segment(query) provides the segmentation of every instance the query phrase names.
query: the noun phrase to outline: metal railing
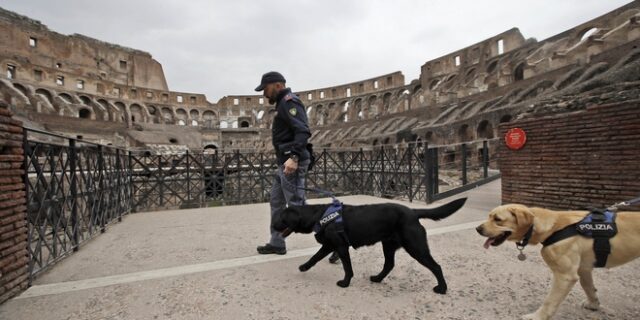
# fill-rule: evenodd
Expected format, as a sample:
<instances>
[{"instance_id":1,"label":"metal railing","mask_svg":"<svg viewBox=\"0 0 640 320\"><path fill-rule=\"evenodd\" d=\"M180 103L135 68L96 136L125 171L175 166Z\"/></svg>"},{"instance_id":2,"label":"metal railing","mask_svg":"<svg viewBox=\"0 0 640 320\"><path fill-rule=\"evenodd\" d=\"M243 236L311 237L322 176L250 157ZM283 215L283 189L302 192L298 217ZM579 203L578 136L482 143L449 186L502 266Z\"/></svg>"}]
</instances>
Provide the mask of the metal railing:
<instances>
[{"instance_id":1,"label":"metal railing","mask_svg":"<svg viewBox=\"0 0 640 320\"><path fill-rule=\"evenodd\" d=\"M29 270L31 281L35 275L72 252L77 250L81 244L105 230L106 225L115 220L121 221L122 216L130 212L131 197L130 168L128 153L124 150L80 141L28 128L25 132L24 150L25 154L24 166L26 173L25 179L27 203Z\"/></svg>"},{"instance_id":2,"label":"metal railing","mask_svg":"<svg viewBox=\"0 0 640 320\"><path fill-rule=\"evenodd\" d=\"M273 153L232 150L218 150L214 152L187 152L176 154L154 154L149 151L131 151L87 142L27 128L24 140L29 232L30 273L32 277L79 247L85 241L104 231L108 224L131 212L268 202L277 165ZM490 156L495 140L455 145L433 146L417 143L352 150L317 150L315 168L307 174L307 187L330 191L337 195L361 194L388 198L430 202L468 189L499 177L495 162ZM307 197L318 197L323 195L307 192Z\"/></svg>"}]
</instances>

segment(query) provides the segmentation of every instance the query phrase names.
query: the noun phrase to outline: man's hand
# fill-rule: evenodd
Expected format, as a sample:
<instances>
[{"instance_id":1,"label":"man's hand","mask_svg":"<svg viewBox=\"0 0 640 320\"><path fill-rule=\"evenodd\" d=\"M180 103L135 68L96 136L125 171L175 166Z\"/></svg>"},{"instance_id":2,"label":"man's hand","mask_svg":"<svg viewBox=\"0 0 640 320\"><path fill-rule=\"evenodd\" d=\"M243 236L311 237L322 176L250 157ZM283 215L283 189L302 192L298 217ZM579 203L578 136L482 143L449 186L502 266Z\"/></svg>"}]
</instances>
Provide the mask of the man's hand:
<instances>
[{"instance_id":1,"label":"man's hand","mask_svg":"<svg viewBox=\"0 0 640 320\"><path fill-rule=\"evenodd\" d=\"M283 170L285 175L289 175L296 172L296 171L298 167L298 163L292 159L288 159L284 164L284 170Z\"/></svg>"}]
</instances>

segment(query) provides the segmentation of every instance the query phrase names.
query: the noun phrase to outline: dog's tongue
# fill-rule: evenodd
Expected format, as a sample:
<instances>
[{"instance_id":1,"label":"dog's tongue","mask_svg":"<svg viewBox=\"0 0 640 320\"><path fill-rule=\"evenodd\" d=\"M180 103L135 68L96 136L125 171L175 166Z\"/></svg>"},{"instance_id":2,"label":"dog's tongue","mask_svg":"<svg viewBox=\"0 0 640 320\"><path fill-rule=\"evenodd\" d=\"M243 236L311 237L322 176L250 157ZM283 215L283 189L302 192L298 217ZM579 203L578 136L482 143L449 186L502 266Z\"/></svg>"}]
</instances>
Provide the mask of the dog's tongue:
<instances>
[{"instance_id":1,"label":"dog's tongue","mask_svg":"<svg viewBox=\"0 0 640 320\"><path fill-rule=\"evenodd\" d=\"M485 241L484 246L485 249L489 249L490 245L494 242L494 239L490 238Z\"/></svg>"}]
</instances>

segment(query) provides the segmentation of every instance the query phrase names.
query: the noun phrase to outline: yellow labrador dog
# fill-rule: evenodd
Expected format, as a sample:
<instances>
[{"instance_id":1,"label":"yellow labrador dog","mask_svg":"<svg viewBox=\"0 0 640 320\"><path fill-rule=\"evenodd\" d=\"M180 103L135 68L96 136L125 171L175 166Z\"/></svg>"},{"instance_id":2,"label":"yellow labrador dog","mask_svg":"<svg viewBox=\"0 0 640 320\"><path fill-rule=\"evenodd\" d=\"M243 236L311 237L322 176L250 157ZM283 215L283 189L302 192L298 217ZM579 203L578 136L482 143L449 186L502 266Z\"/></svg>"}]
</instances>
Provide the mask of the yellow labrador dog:
<instances>
[{"instance_id":1,"label":"yellow labrador dog","mask_svg":"<svg viewBox=\"0 0 640 320\"><path fill-rule=\"evenodd\" d=\"M596 310L600 307L593 281L592 272L596 258L594 251L594 239L579 235L575 235L543 247L541 251L542 257L553 273L552 288L542 304L535 313L523 316L522 319L530 319L541 320L550 319L578 279L588 298L583 304L586 309ZM515 204L509 204L497 207L490 212L488 220L475 229L483 236L488 237L484 248L501 245L505 240L521 242L525 237L529 238L528 243L533 245L541 243L547 244L550 237L566 227L579 222L590 212L586 211L555 211ZM619 211L616 218L617 234L609 239L611 251L607 258L605 268L611 268L624 264L640 256L640 212Z\"/></svg>"}]
</instances>

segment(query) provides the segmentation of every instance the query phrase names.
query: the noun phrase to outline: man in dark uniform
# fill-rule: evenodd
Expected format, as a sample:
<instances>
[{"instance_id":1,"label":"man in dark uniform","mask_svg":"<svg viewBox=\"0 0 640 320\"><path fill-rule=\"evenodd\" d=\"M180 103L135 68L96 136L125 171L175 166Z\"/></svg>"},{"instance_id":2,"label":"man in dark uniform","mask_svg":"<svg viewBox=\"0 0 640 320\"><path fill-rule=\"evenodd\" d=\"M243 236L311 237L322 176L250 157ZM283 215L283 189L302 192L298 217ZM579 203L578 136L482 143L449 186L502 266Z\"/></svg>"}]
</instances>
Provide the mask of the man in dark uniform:
<instances>
[{"instance_id":1,"label":"man in dark uniform","mask_svg":"<svg viewBox=\"0 0 640 320\"><path fill-rule=\"evenodd\" d=\"M276 153L278 166L271 191L270 203L271 209L271 222L287 205L305 205L304 187L306 174L310 160L310 155L306 148L307 142L311 135L305 108L300 99L285 86L286 80L279 72L268 72L263 75L260 84L255 90L264 91L263 95L267 98L270 104L275 104L277 112L272 125L272 143ZM268 243L263 246L258 246L257 251L261 254L286 254L285 240L280 233L271 228L271 237Z\"/></svg>"}]
</instances>

